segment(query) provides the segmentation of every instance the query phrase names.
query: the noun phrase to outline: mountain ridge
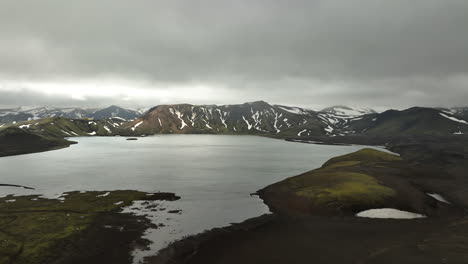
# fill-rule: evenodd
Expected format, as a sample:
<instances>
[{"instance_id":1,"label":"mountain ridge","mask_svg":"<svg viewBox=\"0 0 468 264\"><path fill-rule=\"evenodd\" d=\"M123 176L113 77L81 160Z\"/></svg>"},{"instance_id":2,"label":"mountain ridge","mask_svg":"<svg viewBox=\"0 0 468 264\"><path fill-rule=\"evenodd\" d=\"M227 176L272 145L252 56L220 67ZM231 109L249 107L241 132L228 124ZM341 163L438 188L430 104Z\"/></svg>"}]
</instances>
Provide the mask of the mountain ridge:
<instances>
[{"instance_id":1,"label":"mountain ridge","mask_svg":"<svg viewBox=\"0 0 468 264\"><path fill-rule=\"evenodd\" d=\"M142 114L137 110L127 109L114 105L104 108L71 108L43 107L25 108L21 107L6 109L0 109L0 124L15 123L25 121L36 120L53 117L62 117L72 119L88 118L93 119L98 119L98 120L107 118L118 117L130 120L138 117Z\"/></svg>"},{"instance_id":2,"label":"mountain ridge","mask_svg":"<svg viewBox=\"0 0 468 264\"><path fill-rule=\"evenodd\" d=\"M75 115L76 108L61 109L59 113L72 113L72 118L62 115L57 115L57 108L36 108L27 110L38 119L31 119L14 123L0 123L0 129L11 126L59 137L88 136L111 136L116 135L131 136L161 134L221 134L260 135L283 138L310 137L371 136L416 135L422 134L437 135L468 134L468 118L463 115L464 111L468 112L468 108L445 109L421 107L414 107L403 110L388 110L380 113L371 109L361 108L353 108L346 106L334 106L318 111L298 107L272 104L262 101L257 101L240 104L222 105L205 105L177 104L159 105L146 110L141 114L134 110L130 110L115 106L94 110L94 117L88 117L81 115ZM39 118L42 113L50 113L52 117ZM5 112L0 112L0 118L6 116Z\"/></svg>"}]
</instances>

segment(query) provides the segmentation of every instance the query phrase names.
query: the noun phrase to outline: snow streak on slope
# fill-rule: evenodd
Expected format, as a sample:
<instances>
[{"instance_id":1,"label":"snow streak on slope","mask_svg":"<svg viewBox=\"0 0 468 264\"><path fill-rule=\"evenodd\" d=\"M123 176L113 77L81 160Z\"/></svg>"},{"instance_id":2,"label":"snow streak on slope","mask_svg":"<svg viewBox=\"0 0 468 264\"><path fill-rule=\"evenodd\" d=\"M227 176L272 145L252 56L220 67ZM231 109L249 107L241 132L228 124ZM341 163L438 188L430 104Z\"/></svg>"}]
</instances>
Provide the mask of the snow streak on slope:
<instances>
[{"instance_id":1,"label":"snow streak on slope","mask_svg":"<svg viewBox=\"0 0 468 264\"><path fill-rule=\"evenodd\" d=\"M442 113L440 113L440 115L452 121L465 124L468 124L468 122L464 120L458 119L454 117L452 117Z\"/></svg>"},{"instance_id":2,"label":"snow streak on slope","mask_svg":"<svg viewBox=\"0 0 468 264\"><path fill-rule=\"evenodd\" d=\"M144 122L142 121L139 122L132 127L131 130L134 131L136 131L134 130Z\"/></svg>"}]
</instances>

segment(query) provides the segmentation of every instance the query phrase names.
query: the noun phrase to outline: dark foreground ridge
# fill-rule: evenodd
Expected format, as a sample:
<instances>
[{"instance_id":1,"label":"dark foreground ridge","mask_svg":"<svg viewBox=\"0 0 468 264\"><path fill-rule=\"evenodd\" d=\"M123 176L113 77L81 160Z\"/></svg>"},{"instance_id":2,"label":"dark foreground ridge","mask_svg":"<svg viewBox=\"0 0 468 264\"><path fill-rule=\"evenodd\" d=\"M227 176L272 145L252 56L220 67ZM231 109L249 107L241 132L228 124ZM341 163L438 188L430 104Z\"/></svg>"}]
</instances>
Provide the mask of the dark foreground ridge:
<instances>
[{"instance_id":1,"label":"dark foreground ridge","mask_svg":"<svg viewBox=\"0 0 468 264\"><path fill-rule=\"evenodd\" d=\"M390 154L368 149L332 159L318 169L271 185L259 191L259 195L275 214L262 216L226 228L216 229L174 243L154 257L147 259L148 263L270 263L458 263L466 263L468 259L468 222L466 218L468 203L468 184L466 176L468 169L468 141L466 137L446 138L432 137L418 140L388 139L388 148L401 154L401 158ZM392 208L420 214L427 217L409 220L397 219L378 219L355 217L356 213L373 208ZM442 195L449 203L431 197L428 193Z\"/></svg>"},{"instance_id":2,"label":"dark foreground ridge","mask_svg":"<svg viewBox=\"0 0 468 264\"><path fill-rule=\"evenodd\" d=\"M134 200L144 200L148 201L165 200L173 201L180 198L171 193L156 193L152 194L135 191L122 191L100 192L72 192L63 194L60 199L50 199L42 198L36 195L28 196L8 196L0 199L0 264L61 264L80 263L95 264L110 263L127 264L132 263L131 251L136 248L146 247L150 242L141 238L147 228L152 227L157 228L147 218L130 214L125 214L120 212L123 207L131 205Z\"/></svg>"},{"instance_id":3,"label":"dark foreground ridge","mask_svg":"<svg viewBox=\"0 0 468 264\"><path fill-rule=\"evenodd\" d=\"M31 132L15 127L10 127L0 131L0 157L33 153L54 150L67 147L77 142L68 141L62 138L46 136Z\"/></svg>"}]
</instances>

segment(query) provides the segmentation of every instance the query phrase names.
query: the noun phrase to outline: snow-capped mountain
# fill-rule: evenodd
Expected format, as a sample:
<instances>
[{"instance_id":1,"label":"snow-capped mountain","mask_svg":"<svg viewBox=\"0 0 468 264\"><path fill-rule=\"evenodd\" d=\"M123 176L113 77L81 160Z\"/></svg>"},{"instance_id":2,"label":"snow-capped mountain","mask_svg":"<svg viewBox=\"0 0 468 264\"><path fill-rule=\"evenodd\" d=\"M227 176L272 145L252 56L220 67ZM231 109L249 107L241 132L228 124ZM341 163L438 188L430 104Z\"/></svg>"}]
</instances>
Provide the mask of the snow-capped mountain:
<instances>
[{"instance_id":1,"label":"snow-capped mountain","mask_svg":"<svg viewBox=\"0 0 468 264\"><path fill-rule=\"evenodd\" d=\"M327 125L326 129L327 135L334 136L342 136L356 132L349 128L349 123L353 121L361 119L363 116L377 113L372 109L355 107L341 106L332 106L324 109L318 112L318 117Z\"/></svg>"},{"instance_id":2,"label":"snow-capped mountain","mask_svg":"<svg viewBox=\"0 0 468 264\"><path fill-rule=\"evenodd\" d=\"M99 120L107 118L117 117L122 118L126 120L132 120L142 115L138 112L134 110L126 109L114 105L112 106L98 110L92 113L89 117Z\"/></svg>"},{"instance_id":3,"label":"snow-capped mountain","mask_svg":"<svg viewBox=\"0 0 468 264\"><path fill-rule=\"evenodd\" d=\"M119 135L122 131L121 127L124 123L128 122L121 118L117 117L98 120L74 119L70 119L62 117L50 117L37 120L33 120L20 122L6 126L4 128L11 127L19 128L27 131L45 136L54 137L63 137L86 136L98 136ZM1 130L2 125L0 125Z\"/></svg>"},{"instance_id":4,"label":"snow-capped mountain","mask_svg":"<svg viewBox=\"0 0 468 264\"><path fill-rule=\"evenodd\" d=\"M455 107L450 109L450 112L456 116L460 117L466 120L468 120L468 107Z\"/></svg>"},{"instance_id":5,"label":"snow-capped mountain","mask_svg":"<svg viewBox=\"0 0 468 264\"><path fill-rule=\"evenodd\" d=\"M350 121L346 128L355 134L380 136L411 135L439 135L464 134L468 134L468 121L465 119L449 111L433 108L413 107L408 109L400 111L396 110L388 110L379 114L368 114Z\"/></svg>"},{"instance_id":6,"label":"snow-capped mountain","mask_svg":"<svg viewBox=\"0 0 468 264\"><path fill-rule=\"evenodd\" d=\"M468 133L468 121L458 115L437 109L416 107L401 111L391 110L379 113L371 109L354 108L342 106L327 108L318 112L302 108L278 105L271 105L262 101L237 105L227 105L223 106L207 105L198 106L186 104L176 105L162 105L153 108L139 119L122 126L137 134L182 133L248 134L260 134L284 137L302 137L366 135L381 135L392 136L396 135L439 134L443 135Z\"/></svg>"},{"instance_id":7,"label":"snow-capped mountain","mask_svg":"<svg viewBox=\"0 0 468 264\"><path fill-rule=\"evenodd\" d=\"M116 106L111 106L103 109L92 109L70 108L41 107L33 108L22 108L22 107L11 109L0 109L0 123L6 124L10 123L14 123L31 120L36 120L53 117L62 117L70 119L74 119L89 118L98 120L107 118L116 117L122 118L126 120L132 120L142 115L140 113L134 110L126 109Z\"/></svg>"},{"instance_id":8,"label":"snow-capped mountain","mask_svg":"<svg viewBox=\"0 0 468 264\"><path fill-rule=\"evenodd\" d=\"M270 134L282 136L303 136L322 135L326 134L324 125L318 117L316 112L296 107L292 107L277 105L271 105L262 101L235 105L224 105L220 106L212 105L192 105L188 104L170 105L161 105L153 108L140 118L128 124L128 128L137 133L153 134L160 133L200 133L249 134Z\"/></svg>"},{"instance_id":9,"label":"snow-capped mountain","mask_svg":"<svg viewBox=\"0 0 468 264\"><path fill-rule=\"evenodd\" d=\"M343 106L333 106L321 110L320 112L325 113L329 113L327 114L333 115L340 118L352 118L368 114L376 113L376 111L372 109L366 108L355 107Z\"/></svg>"},{"instance_id":10,"label":"snow-capped mountain","mask_svg":"<svg viewBox=\"0 0 468 264\"><path fill-rule=\"evenodd\" d=\"M468 118L463 115L468 108L444 109L415 107L401 111L391 110L379 113L371 109L354 108L343 106L336 106L317 111L296 107L280 105L272 105L262 101L233 105L192 105L188 104L160 105L147 110L141 110L146 113L141 116L139 112L114 106L98 110L46 108L22 109L5 109L0 111L0 118L7 119L9 123L16 122L13 126L25 129L33 129L61 136L103 135L182 134L198 133L207 134L239 134L262 135L291 138L367 135L376 136L417 135L421 134L454 135L468 134ZM0 128L9 126L4 122L0 122ZM50 118L59 118L52 122Z\"/></svg>"}]
</instances>

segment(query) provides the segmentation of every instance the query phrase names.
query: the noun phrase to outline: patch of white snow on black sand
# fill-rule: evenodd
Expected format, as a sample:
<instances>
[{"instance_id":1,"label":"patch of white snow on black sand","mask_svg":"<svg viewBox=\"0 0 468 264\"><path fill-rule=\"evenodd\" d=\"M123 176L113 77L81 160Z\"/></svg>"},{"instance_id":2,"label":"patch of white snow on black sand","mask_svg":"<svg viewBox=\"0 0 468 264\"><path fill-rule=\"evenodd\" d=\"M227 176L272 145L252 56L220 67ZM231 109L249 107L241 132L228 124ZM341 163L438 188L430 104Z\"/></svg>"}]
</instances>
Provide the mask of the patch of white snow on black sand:
<instances>
[{"instance_id":1,"label":"patch of white snow on black sand","mask_svg":"<svg viewBox=\"0 0 468 264\"><path fill-rule=\"evenodd\" d=\"M360 212L355 216L368 218L389 219L412 219L425 218L426 216L419 214L411 212L404 211L391 208L383 208L379 209L372 209Z\"/></svg>"}]
</instances>

